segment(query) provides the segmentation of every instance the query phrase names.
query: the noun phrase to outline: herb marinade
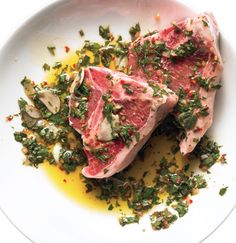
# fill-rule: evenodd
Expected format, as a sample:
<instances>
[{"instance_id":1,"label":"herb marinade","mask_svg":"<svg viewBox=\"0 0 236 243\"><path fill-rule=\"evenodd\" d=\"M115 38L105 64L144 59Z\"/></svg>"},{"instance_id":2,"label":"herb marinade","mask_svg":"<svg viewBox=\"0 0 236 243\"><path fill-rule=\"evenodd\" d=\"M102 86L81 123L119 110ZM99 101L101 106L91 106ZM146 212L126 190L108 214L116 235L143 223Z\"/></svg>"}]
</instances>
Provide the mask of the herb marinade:
<instances>
[{"instance_id":1,"label":"herb marinade","mask_svg":"<svg viewBox=\"0 0 236 243\"><path fill-rule=\"evenodd\" d=\"M108 211L113 210L126 202L130 215L121 214L119 221L122 226L132 223L138 223L141 216L157 205L166 204L166 209L162 211L156 211L150 215L150 222L153 229L158 230L169 227L175 221L186 214L192 201L189 197L198 193L199 189L208 187L203 174L208 172L209 168L217 162L225 163L225 157L221 155L218 144L205 136L200 141L193 152L185 158L180 154L178 144L179 132L193 127L197 118L192 113L192 107L199 107L202 116L206 115L207 111L200 107L198 97L194 97L193 102L189 103L187 107L181 103L185 95L184 90L179 90L178 95L180 99L176 109L182 113L177 120L170 114L153 134L151 139L142 149L133 163L123 171L107 179L89 179L80 174L80 181L84 184L85 192L89 195L95 192L96 198L106 202ZM37 167L43 163L48 163L52 166L56 167L68 174L79 170L87 163L80 135L71 128L68 121L70 88L72 83L76 76L81 74L82 68L90 65L97 66L103 66L130 74L130 69L127 65L128 48L131 42L123 41L121 36L114 36L111 32L109 26L99 26L99 35L104 39L103 43L92 42L85 39L84 46L76 51L76 62L70 65L66 63L58 61L52 66L46 63L42 66L45 72L49 72L53 79L36 84L26 76L21 82L28 100L21 98L18 101L22 121L23 131L13 133L16 141L22 144L22 151L25 156L24 164ZM172 144L168 152L157 151L159 160L149 161L150 167L143 171L140 176L135 176L132 172L133 168L149 159L148 154L153 146L153 141L158 140L160 144L163 138ZM88 103L89 88L82 84L76 92L80 95L79 105L70 115L82 118L88 110ZM155 64L158 69L158 61L166 50L165 44L161 43L153 48L148 42L141 46L137 46L135 50L138 54L148 56L147 50L154 50L157 55ZM175 56L191 55L196 48L191 41L173 51ZM131 139L127 131L131 130L138 140L135 128L127 125L121 128L120 135L124 143L128 144ZM132 41L139 37L141 31L140 25L137 24L129 30ZM108 97L104 97L104 115L109 121L112 104L106 102ZM209 89L211 82L200 76L196 78L202 88ZM93 151L94 155L105 163L109 155L103 153L107 151ZM197 174L191 170L191 161L197 161L202 172ZM159 95L159 86L150 81L149 86L154 90L154 94ZM55 56L57 51L54 45L47 46L50 55ZM127 94L134 92L129 86L123 86ZM59 155L55 158L54 149L59 144ZM144 67L148 64L142 57L139 64ZM84 39L85 31L79 30L80 37ZM220 195L224 194L228 188L220 190ZM66 46L64 51L69 52L70 48Z\"/></svg>"}]
</instances>

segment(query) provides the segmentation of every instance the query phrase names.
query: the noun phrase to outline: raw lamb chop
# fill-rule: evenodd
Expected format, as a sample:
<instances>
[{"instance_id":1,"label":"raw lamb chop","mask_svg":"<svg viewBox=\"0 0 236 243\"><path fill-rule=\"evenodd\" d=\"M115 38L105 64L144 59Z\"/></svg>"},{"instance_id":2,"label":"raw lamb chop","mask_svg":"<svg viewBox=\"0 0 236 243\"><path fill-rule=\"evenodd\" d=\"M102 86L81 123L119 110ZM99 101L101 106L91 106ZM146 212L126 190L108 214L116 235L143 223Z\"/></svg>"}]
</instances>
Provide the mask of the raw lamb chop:
<instances>
[{"instance_id":1,"label":"raw lamb chop","mask_svg":"<svg viewBox=\"0 0 236 243\"><path fill-rule=\"evenodd\" d=\"M137 153L150 137L151 134L163 118L171 111L178 101L178 97L163 84L155 84L151 82L138 81L120 72L114 72L106 68L96 67L87 67L82 75L82 79L75 80L72 86L70 102L70 116L69 118L71 126L81 134L84 146L84 150L88 159L88 166L83 168L82 172L84 176L92 178L100 178L109 177L122 170L130 164L135 157Z\"/></svg>"},{"instance_id":2,"label":"raw lamb chop","mask_svg":"<svg viewBox=\"0 0 236 243\"><path fill-rule=\"evenodd\" d=\"M132 70L132 75L156 83L163 83L179 95L179 102L174 113L181 126L185 129L185 134L180 143L180 149L183 154L190 153L195 147L201 138L212 124L214 103L216 91L220 86L220 78L223 68L222 62L218 46L218 28L215 20L212 14L206 13L194 18L189 18L174 24L167 28L155 33L151 33L145 37L141 37L132 44L129 50L129 64Z\"/></svg>"}]
</instances>

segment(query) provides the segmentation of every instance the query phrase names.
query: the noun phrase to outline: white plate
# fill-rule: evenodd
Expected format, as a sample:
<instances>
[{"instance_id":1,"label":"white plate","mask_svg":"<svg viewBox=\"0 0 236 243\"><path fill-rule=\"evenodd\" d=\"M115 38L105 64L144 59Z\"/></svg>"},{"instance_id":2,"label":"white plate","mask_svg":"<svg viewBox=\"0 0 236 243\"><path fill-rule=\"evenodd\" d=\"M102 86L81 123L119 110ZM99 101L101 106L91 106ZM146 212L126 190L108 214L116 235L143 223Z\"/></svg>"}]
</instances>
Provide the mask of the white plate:
<instances>
[{"instance_id":1,"label":"white plate","mask_svg":"<svg viewBox=\"0 0 236 243\"><path fill-rule=\"evenodd\" d=\"M230 78L236 76L236 71L234 67L236 56L234 51L225 38L221 39L223 58L226 62L223 78L224 87L218 92L214 125L210 132L219 143L224 145L223 151L227 153L229 165L223 166L217 165L213 167L208 189L201 191L200 195L193 197L194 202L190 207L189 213L184 217L176 222L170 229L156 232L151 230L148 221L144 218L139 225L131 225L124 227L120 227L115 216L88 210L81 207L71 201L54 188L45 175L39 170L22 166L21 161L22 156L20 150L21 146L14 141L11 124L5 122L5 117L18 111L16 100L23 92L19 81L26 75L33 77L37 82L43 78L42 66L44 62L54 62L53 58L49 57L46 47L49 43L53 43L62 50L65 44L73 48L80 47L82 43L77 31L81 28L85 30L87 39L98 40L98 24L109 24L114 32L128 38L128 28L135 23L140 21L143 32L162 27L172 20L187 17L193 11L178 3L168 0L116 1L102 0L81 1L69 0L55 3L36 15L17 31L0 53L1 80L0 99L0 152L1 156L0 183L0 206L16 226L33 241L41 243L46 242L68 243L79 242L87 243L94 242L149 242L199 242L209 235L225 218L236 203L236 189L234 185L236 181L236 166L234 162L236 158L231 137L236 134L234 110L236 83ZM223 184L230 187L224 197L219 197L218 192ZM154 17L158 11L161 15L161 20L158 25ZM58 60L64 55L63 50L57 54ZM141 230L145 228L145 233Z\"/></svg>"}]
</instances>

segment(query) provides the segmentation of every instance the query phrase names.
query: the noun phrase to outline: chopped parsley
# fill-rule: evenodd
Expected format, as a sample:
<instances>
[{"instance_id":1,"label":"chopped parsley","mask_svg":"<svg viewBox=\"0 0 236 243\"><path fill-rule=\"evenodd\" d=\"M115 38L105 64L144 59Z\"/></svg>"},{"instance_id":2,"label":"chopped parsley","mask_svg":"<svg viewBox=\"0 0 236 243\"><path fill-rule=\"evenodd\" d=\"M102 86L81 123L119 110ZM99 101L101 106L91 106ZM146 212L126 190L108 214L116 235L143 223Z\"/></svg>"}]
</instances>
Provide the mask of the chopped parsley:
<instances>
[{"instance_id":1,"label":"chopped parsley","mask_svg":"<svg viewBox=\"0 0 236 243\"><path fill-rule=\"evenodd\" d=\"M201 140L197 145L194 151L193 150L193 154L199 158L200 158L200 168L206 170L208 169L216 163L220 157L220 149L219 151L220 146L215 142L212 140L210 140L206 135L204 136L203 136Z\"/></svg>"},{"instance_id":2,"label":"chopped parsley","mask_svg":"<svg viewBox=\"0 0 236 243\"><path fill-rule=\"evenodd\" d=\"M18 105L20 109L20 111L24 111L25 109L26 104L27 106L27 101L22 98L21 97L18 101Z\"/></svg>"},{"instance_id":3,"label":"chopped parsley","mask_svg":"<svg viewBox=\"0 0 236 243\"><path fill-rule=\"evenodd\" d=\"M103 113L104 115L111 124L112 122L112 114L114 106L114 104L113 103L108 101L109 97L110 99L110 94L105 94L107 95L103 95L103 97L102 97L104 101L103 109Z\"/></svg>"},{"instance_id":4,"label":"chopped parsley","mask_svg":"<svg viewBox=\"0 0 236 243\"><path fill-rule=\"evenodd\" d=\"M49 66L46 62L43 66L43 70L46 71L50 71L50 64Z\"/></svg>"},{"instance_id":5,"label":"chopped parsley","mask_svg":"<svg viewBox=\"0 0 236 243\"><path fill-rule=\"evenodd\" d=\"M74 92L76 96L81 97L79 96L89 97L90 93L90 90L88 86L85 81L83 81L80 87L76 88L75 88Z\"/></svg>"},{"instance_id":6,"label":"chopped parsley","mask_svg":"<svg viewBox=\"0 0 236 243\"><path fill-rule=\"evenodd\" d=\"M123 216L119 218L119 222L121 226L126 226L124 225L135 223L139 223L139 218L136 216L131 216L129 217Z\"/></svg>"},{"instance_id":7,"label":"chopped parsley","mask_svg":"<svg viewBox=\"0 0 236 243\"><path fill-rule=\"evenodd\" d=\"M111 211L115 208L114 207L111 203L108 208L109 211Z\"/></svg>"},{"instance_id":8,"label":"chopped parsley","mask_svg":"<svg viewBox=\"0 0 236 243\"><path fill-rule=\"evenodd\" d=\"M225 195L225 194L227 191L228 187L224 187L220 189L219 194L221 196Z\"/></svg>"},{"instance_id":9,"label":"chopped parsley","mask_svg":"<svg viewBox=\"0 0 236 243\"><path fill-rule=\"evenodd\" d=\"M205 78L200 75L196 78L196 79L200 87L201 87L208 91L209 89L209 87L211 79L209 79Z\"/></svg>"},{"instance_id":10,"label":"chopped parsley","mask_svg":"<svg viewBox=\"0 0 236 243\"><path fill-rule=\"evenodd\" d=\"M25 155L30 164L36 167L38 167L39 164L44 162L46 159L50 161L52 161L52 154L51 154L46 146L37 142L35 138L28 138L27 135L21 132L22 133L14 132L15 140L22 143L26 150Z\"/></svg>"},{"instance_id":11,"label":"chopped parsley","mask_svg":"<svg viewBox=\"0 0 236 243\"><path fill-rule=\"evenodd\" d=\"M134 184L135 191L132 198L129 202L128 204L129 208L133 209L134 212L142 212L147 210L153 207L153 205L157 205L159 203L157 194L157 190L154 187L148 186L143 185L141 181L139 184L135 185Z\"/></svg>"},{"instance_id":12,"label":"chopped parsley","mask_svg":"<svg viewBox=\"0 0 236 243\"><path fill-rule=\"evenodd\" d=\"M81 51L81 53L85 53L86 51L90 51L94 54L96 54L102 46L101 44L94 42L93 42L86 40L84 43L84 45Z\"/></svg>"},{"instance_id":13,"label":"chopped parsley","mask_svg":"<svg viewBox=\"0 0 236 243\"><path fill-rule=\"evenodd\" d=\"M34 97L35 91L35 86L33 81L27 77L25 76L23 80L21 82L22 87L23 86L25 94L26 92L27 97L32 98L33 95Z\"/></svg>"},{"instance_id":14,"label":"chopped parsley","mask_svg":"<svg viewBox=\"0 0 236 243\"><path fill-rule=\"evenodd\" d=\"M15 140L18 142L22 142L24 138L25 140L27 137L27 135L25 133L21 132L15 132L14 135Z\"/></svg>"},{"instance_id":15,"label":"chopped parsley","mask_svg":"<svg viewBox=\"0 0 236 243\"><path fill-rule=\"evenodd\" d=\"M206 20L202 19L203 25L206 27L208 27L208 22Z\"/></svg>"},{"instance_id":16,"label":"chopped parsley","mask_svg":"<svg viewBox=\"0 0 236 243\"><path fill-rule=\"evenodd\" d=\"M83 55L85 56L81 56L81 57L78 62L78 64L77 62L78 67L85 67L90 65L90 57L87 55Z\"/></svg>"},{"instance_id":17,"label":"chopped parsley","mask_svg":"<svg viewBox=\"0 0 236 243\"><path fill-rule=\"evenodd\" d=\"M198 75L196 78L197 81L200 87L204 88L207 92L208 91L211 89L217 89L221 88L221 85L219 84L214 84L215 77L206 78L201 75Z\"/></svg>"},{"instance_id":18,"label":"chopped parsley","mask_svg":"<svg viewBox=\"0 0 236 243\"><path fill-rule=\"evenodd\" d=\"M108 159L112 158L111 157L111 155L106 153L108 152L108 148L97 148L99 149L95 149L91 151L93 155L101 161L101 162L106 163Z\"/></svg>"},{"instance_id":19,"label":"chopped parsley","mask_svg":"<svg viewBox=\"0 0 236 243\"><path fill-rule=\"evenodd\" d=\"M164 188L169 194L170 195L168 200L167 201L171 202L174 200L178 201L180 200L184 200L186 196L190 195L193 189L197 188L198 189L204 188L208 185L207 184L205 180L202 176L198 175L190 175L190 176L184 173L180 170L176 168L176 169L173 173L173 168L175 168L177 164L169 163L165 157L164 156L160 162L160 169L158 169L156 178L155 179L157 188Z\"/></svg>"},{"instance_id":20,"label":"chopped parsley","mask_svg":"<svg viewBox=\"0 0 236 243\"><path fill-rule=\"evenodd\" d=\"M85 115L88 110L88 100L84 97L78 101L78 107L74 107L71 109L71 113L72 117L75 117L80 119L84 119L85 117Z\"/></svg>"},{"instance_id":21,"label":"chopped parsley","mask_svg":"<svg viewBox=\"0 0 236 243\"><path fill-rule=\"evenodd\" d=\"M107 48L100 50L101 57L101 61L102 63L105 67L109 67L112 60L112 56L114 53L114 49L113 47L111 48Z\"/></svg>"},{"instance_id":22,"label":"chopped parsley","mask_svg":"<svg viewBox=\"0 0 236 243\"><path fill-rule=\"evenodd\" d=\"M48 45L47 48L51 55L55 56L55 52L56 48L55 45Z\"/></svg>"},{"instance_id":23,"label":"chopped parsley","mask_svg":"<svg viewBox=\"0 0 236 243\"><path fill-rule=\"evenodd\" d=\"M177 48L171 51L172 58L173 57L188 57L192 55L197 49L197 46L190 40L189 39L186 43L182 44Z\"/></svg>"},{"instance_id":24,"label":"chopped parsley","mask_svg":"<svg viewBox=\"0 0 236 243\"><path fill-rule=\"evenodd\" d=\"M43 138L46 143L49 144L55 143L57 141L60 134L60 131L53 131L55 130L48 128L50 127L43 127L42 129L38 129L38 133L41 138Z\"/></svg>"},{"instance_id":25,"label":"chopped parsley","mask_svg":"<svg viewBox=\"0 0 236 243\"><path fill-rule=\"evenodd\" d=\"M84 165L87 161L87 159L84 153L80 148L80 150L76 150L72 151L72 150L61 149L60 154L60 159L61 163L60 164L60 168L66 172L67 173L74 172L79 165Z\"/></svg>"},{"instance_id":26,"label":"chopped parsley","mask_svg":"<svg viewBox=\"0 0 236 243\"><path fill-rule=\"evenodd\" d=\"M184 32L186 36L192 36L193 35L193 31L191 31L185 30Z\"/></svg>"},{"instance_id":27,"label":"chopped parsley","mask_svg":"<svg viewBox=\"0 0 236 243\"><path fill-rule=\"evenodd\" d=\"M199 116L208 116L209 115L208 111L209 107L201 107L199 112L196 114Z\"/></svg>"},{"instance_id":28,"label":"chopped parsley","mask_svg":"<svg viewBox=\"0 0 236 243\"><path fill-rule=\"evenodd\" d=\"M131 37L132 41L133 41L139 37L141 31L140 24L138 23L136 23L135 26L132 26L129 31L129 33Z\"/></svg>"},{"instance_id":29,"label":"chopped parsley","mask_svg":"<svg viewBox=\"0 0 236 243\"><path fill-rule=\"evenodd\" d=\"M173 206L173 207L178 213L179 217L183 217L188 211L189 206L185 203L187 202L182 201L184 202L179 202L178 204Z\"/></svg>"},{"instance_id":30,"label":"chopped parsley","mask_svg":"<svg viewBox=\"0 0 236 243\"><path fill-rule=\"evenodd\" d=\"M123 84L123 88L125 89L125 93L128 94L132 94L134 92L133 89L130 88L130 84Z\"/></svg>"},{"instance_id":31,"label":"chopped parsley","mask_svg":"<svg viewBox=\"0 0 236 243\"><path fill-rule=\"evenodd\" d=\"M55 62L55 64L51 67L54 69L58 69L62 67L62 63L60 62Z\"/></svg>"},{"instance_id":32,"label":"chopped parsley","mask_svg":"<svg viewBox=\"0 0 236 243\"><path fill-rule=\"evenodd\" d=\"M197 116L191 111L187 111L182 113L178 116L178 120L181 126L187 130L188 130L192 129L195 125L197 121Z\"/></svg>"},{"instance_id":33,"label":"chopped parsley","mask_svg":"<svg viewBox=\"0 0 236 243\"><path fill-rule=\"evenodd\" d=\"M173 21L172 25L174 28L175 33L181 33L182 31L182 29L174 22Z\"/></svg>"},{"instance_id":34,"label":"chopped parsley","mask_svg":"<svg viewBox=\"0 0 236 243\"><path fill-rule=\"evenodd\" d=\"M84 35L85 35L83 30L81 30L83 29L79 30L79 33L82 38Z\"/></svg>"},{"instance_id":35,"label":"chopped parsley","mask_svg":"<svg viewBox=\"0 0 236 243\"><path fill-rule=\"evenodd\" d=\"M112 80L113 79L113 75L109 73L106 75L106 77L108 80Z\"/></svg>"},{"instance_id":36,"label":"chopped parsley","mask_svg":"<svg viewBox=\"0 0 236 243\"><path fill-rule=\"evenodd\" d=\"M70 77L68 80L68 76L66 72L62 71L62 73L58 75L58 79L57 83L54 88L55 89L57 94L59 95L63 95L62 94L67 92L68 88L71 84L72 83L72 79Z\"/></svg>"},{"instance_id":37,"label":"chopped parsley","mask_svg":"<svg viewBox=\"0 0 236 243\"><path fill-rule=\"evenodd\" d=\"M158 84L153 83L155 82L149 81L148 84L153 90L153 97L159 97L163 95L161 94L163 91L163 89L162 91Z\"/></svg>"},{"instance_id":38,"label":"chopped parsley","mask_svg":"<svg viewBox=\"0 0 236 243\"><path fill-rule=\"evenodd\" d=\"M126 144L128 147L132 141L132 136L134 135L136 139L137 143L139 140L139 133L138 133L136 128L132 125L130 124L127 124L120 126L119 134L124 144Z\"/></svg>"},{"instance_id":39,"label":"chopped parsley","mask_svg":"<svg viewBox=\"0 0 236 243\"><path fill-rule=\"evenodd\" d=\"M158 211L153 213L150 217L151 225L153 230L158 230L165 229L169 228L170 225L177 220L178 217L170 212L168 209L166 209L163 211L158 212Z\"/></svg>"},{"instance_id":40,"label":"chopped parsley","mask_svg":"<svg viewBox=\"0 0 236 243\"><path fill-rule=\"evenodd\" d=\"M108 40L112 38L112 32L111 34L109 26L104 26L100 25L99 28L99 34L103 39Z\"/></svg>"},{"instance_id":41,"label":"chopped parsley","mask_svg":"<svg viewBox=\"0 0 236 243\"><path fill-rule=\"evenodd\" d=\"M133 50L137 56L137 65L142 68L145 73L148 74L149 71L148 68L151 64L154 69L160 69L161 65L161 60L163 53L163 52L168 51L164 42L153 43L146 39L142 45L139 41L134 47Z\"/></svg>"}]
</instances>

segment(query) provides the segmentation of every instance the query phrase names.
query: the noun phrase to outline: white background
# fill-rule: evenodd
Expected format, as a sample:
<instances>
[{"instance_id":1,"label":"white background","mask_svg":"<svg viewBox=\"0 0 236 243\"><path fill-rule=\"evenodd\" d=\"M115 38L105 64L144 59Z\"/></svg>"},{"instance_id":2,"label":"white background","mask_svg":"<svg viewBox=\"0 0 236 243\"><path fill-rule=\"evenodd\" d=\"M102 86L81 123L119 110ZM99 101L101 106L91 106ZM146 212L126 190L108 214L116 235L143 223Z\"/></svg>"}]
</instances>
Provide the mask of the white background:
<instances>
[{"instance_id":1,"label":"white background","mask_svg":"<svg viewBox=\"0 0 236 243\"><path fill-rule=\"evenodd\" d=\"M0 49L16 29L27 19L35 13L40 9L55 1L55 0L9 0L1 0L0 15ZM234 1L226 0L185 0L185 2L193 4L200 6L204 4L202 8L211 9L215 14L217 19L221 18L221 25L220 27L224 29L227 34L227 39L228 37L236 48L236 41L235 12ZM236 242L235 235L234 236L236 225L236 209L221 227L203 243L222 243L220 242L232 243ZM20 233L15 229L0 211L0 243L29 243L29 241ZM217 214L217 208L216 211Z\"/></svg>"}]
</instances>

